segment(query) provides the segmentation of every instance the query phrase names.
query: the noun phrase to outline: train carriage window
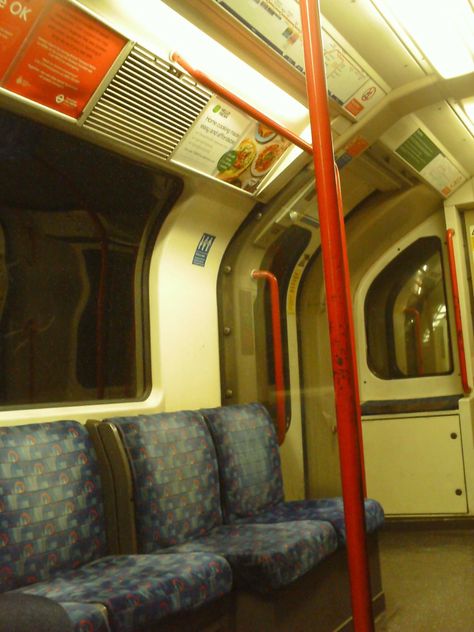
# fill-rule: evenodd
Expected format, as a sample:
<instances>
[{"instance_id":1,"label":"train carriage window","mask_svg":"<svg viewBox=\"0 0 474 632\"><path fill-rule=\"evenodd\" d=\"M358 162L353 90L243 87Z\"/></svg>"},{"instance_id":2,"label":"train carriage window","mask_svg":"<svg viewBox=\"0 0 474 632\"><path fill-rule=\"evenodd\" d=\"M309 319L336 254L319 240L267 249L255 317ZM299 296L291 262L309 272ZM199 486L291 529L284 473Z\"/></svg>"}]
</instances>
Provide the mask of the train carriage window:
<instances>
[{"instance_id":1,"label":"train carriage window","mask_svg":"<svg viewBox=\"0 0 474 632\"><path fill-rule=\"evenodd\" d=\"M436 237L426 237L419 239L401 253L379 274L370 287L365 300L365 316L368 362L370 368L378 376L384 379L391 379L446 374L452 372L453 368L442 258L441 241Z\"/></svg>"},{"instance_id":2,"label":"train carriage window","mask_svg":"<svg viewBox=\"0 0 474 632\"><path fill-rule=\"evenodd\" d=\"M138 399L145 396L150 386L147 298L149 260L159 227L179 193L180 181L174 177L145 168L91 144L0 110L0 406L10 407L106 400Z\"/></svg>"}]
</instances>

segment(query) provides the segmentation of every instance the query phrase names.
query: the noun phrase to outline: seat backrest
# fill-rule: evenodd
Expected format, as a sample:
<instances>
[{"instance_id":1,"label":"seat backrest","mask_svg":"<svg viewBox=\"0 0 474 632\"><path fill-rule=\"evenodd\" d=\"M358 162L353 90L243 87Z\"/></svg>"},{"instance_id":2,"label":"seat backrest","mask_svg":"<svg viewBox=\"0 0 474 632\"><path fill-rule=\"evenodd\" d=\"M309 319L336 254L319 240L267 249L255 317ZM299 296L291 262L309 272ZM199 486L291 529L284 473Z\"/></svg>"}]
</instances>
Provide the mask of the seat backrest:
<instances>
[{"instance_id":1,"label":"seat backrest","mask_svg":"<svg viewBox=\"0 0 474 632\"><path fill-rule=\"evenodd\" d=\"M279 449L274 425L265 407L257 403L252 404L234 405L200 411L207 421L215 444L218 461L225 522L232 522L239 518L248 517L283 501L283 489Z\"/></svg>"},{"instance_id":2,"label":"seat backrest","mask_svg":"<svg viewBox=\"0 0 474 632\"><path fill-rule=\"evenodd\" d=\"M136 546L139 553L147 553L182 542L193 537L205 534L216 525L222 524L217 463L213 442L203 417L199 413L187 411L107 419L99 425L99 429L116 428L127 453L132 478L135 507ZM113 451L105 440L105 447L113 459Z\"/></svg>"},{"instance_id":3,"label":"seat backrest","mask_svg":"<svg viewBox=\"0 0 474 632\"><path fill-rule=\"evenodd\" d=\"M47 579L62 570L76 568L107 553L107 547L101 485L95 454L86 429L76 421L60 421L0 428L0 592Z\"/></svg>"}]
</instances>

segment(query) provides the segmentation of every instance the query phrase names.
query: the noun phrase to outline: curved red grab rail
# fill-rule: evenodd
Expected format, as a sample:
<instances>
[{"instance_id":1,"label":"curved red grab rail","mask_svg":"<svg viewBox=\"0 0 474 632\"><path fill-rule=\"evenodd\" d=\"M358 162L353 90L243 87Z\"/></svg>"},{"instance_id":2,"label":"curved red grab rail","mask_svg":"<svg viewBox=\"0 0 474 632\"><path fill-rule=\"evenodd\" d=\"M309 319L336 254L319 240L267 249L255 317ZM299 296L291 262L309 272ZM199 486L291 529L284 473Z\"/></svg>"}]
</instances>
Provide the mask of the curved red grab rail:
<instances>
[{"instance_id":1,"label":"curved red grab rail","mask_svg":"<svg viewBox=\"0 0 474 632\"><path fill-rule=\"evenodd\" d=\"M306 152L312 154L313 150L312 146L290 130L270 118L243 100L239 97L216 82L200 70L193 68L178 52L173 52L170 59L180 65L186 72L200 83L242 110L258 121L271 128L285 138Z\"/></svg>"},{"instance_id":2,"label":"curved red grab rail","mask_svg":"<svg viewBox=\"0 0 474 632\"><path fill-rule=\"evenodd\" d=\"M270 288L271 308L272 324L275 386L275 394L277 413L277 434L279 446L284 442L286 431L285 383L284 382L283 359L281 324L281 316L278 281L274 274L268 271L260 270L253 270L251 274L252 278L257 279L263 279L268 282Z\"/></svg>"},{"instance_id":3,"label":"curved red grab rail","mask_svg":"<svg viewBox=\"0 0 474 632\"><path fill-rule=\"evenodd\" d=\"M456 335L459 360L462 385L464 394L469 394L472 390L468 382L466 361L461 316L456 266L454 254L454 244L453 242L454 230L449 228L446 233L450 272L455 319Z\"/></svg>"}]
</instances>

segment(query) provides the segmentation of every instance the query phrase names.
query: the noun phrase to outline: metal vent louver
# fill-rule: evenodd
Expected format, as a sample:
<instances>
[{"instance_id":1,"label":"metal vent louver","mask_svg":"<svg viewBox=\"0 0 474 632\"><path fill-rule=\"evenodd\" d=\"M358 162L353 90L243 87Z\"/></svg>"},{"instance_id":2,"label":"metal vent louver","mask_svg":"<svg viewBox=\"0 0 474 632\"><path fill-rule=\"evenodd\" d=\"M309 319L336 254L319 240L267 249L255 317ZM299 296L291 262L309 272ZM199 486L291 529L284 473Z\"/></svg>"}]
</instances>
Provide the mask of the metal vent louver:
<instances>
[{"instance_id":1,"label":"metal vent louver","mask_svg":"<svg viewBox=\"0 0 474 632\"><path fill-rule=\"evenodd\" d=\"M115 141L125 144L160 159L168 159L190 127L209 101L211 93L194 83L187 75L179 76L173 66L139 46L135 45L83 124L84 127L104 134Z\"/></svg>"}]
</instances>

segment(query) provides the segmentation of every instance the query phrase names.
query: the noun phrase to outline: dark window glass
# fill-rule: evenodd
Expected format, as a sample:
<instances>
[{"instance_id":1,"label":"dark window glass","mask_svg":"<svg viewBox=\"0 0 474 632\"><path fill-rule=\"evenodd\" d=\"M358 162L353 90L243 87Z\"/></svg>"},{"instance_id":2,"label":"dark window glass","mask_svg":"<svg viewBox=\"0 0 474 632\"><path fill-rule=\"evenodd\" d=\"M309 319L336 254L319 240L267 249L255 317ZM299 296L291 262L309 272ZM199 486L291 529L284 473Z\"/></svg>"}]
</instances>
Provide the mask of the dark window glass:
<instances>
[{"instance_id":1,"label":"dark window glass","mask_svg":"<svg viewBox=\"0 0 474 632\"><path fill-rule=\"evenodd\" d=\"M147 287L150 254L160 225L180 190L179 181L173 177L146 169L107 151L54 130L0 111L0 405L12 406L142 398L149 387Z\"/></svg>"},{"instance_id":2,"label":"dark window glass","mask_svg":"<svg viewBox=\"0 0 474 632\"><path fill-rule=\"evenodd\" d=\"M426 237L418 240L394 259L376 278L368 291L365 303L368 363L372 371L381 378L390 379L445 374L452 372L453 368L440 240L435 237Z\"/></svg>"}]
</instances>

